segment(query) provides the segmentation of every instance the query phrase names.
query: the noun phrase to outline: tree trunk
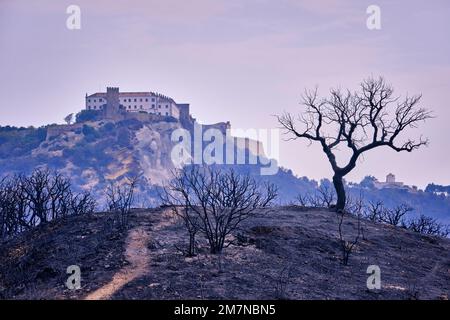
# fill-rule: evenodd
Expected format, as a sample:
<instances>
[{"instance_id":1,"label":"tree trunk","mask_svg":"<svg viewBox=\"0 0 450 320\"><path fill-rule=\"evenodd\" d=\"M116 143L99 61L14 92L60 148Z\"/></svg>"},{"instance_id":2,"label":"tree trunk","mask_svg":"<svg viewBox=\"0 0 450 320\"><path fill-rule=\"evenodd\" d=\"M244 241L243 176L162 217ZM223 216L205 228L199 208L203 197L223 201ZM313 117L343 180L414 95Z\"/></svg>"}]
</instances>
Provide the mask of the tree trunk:
<instances>
[{"instance_id":1,"label":"tree trunk","mask_svg":"<svg viewBox=\"0 0 450 320\"><path fill-rule=\"evenodd\" d=\"M335 188L337 196L336 212L337 211L344 210L346 202L346 197L344 185L343 180L343 176L341 175L335 174L333 177L333 184Z\"/></svg>"},{"instance_id":2,"label":"tree trunk","mask_svg":"<svg viewBox=\"0 0 450 320\"><path fill-rule=\"evenodd\" d=\"M189 245L189 250L188 255L192 257L193 256L195 256L195 234L196 233L192 232L188 235L190 236Z\"/></svg>"}]
</instances>

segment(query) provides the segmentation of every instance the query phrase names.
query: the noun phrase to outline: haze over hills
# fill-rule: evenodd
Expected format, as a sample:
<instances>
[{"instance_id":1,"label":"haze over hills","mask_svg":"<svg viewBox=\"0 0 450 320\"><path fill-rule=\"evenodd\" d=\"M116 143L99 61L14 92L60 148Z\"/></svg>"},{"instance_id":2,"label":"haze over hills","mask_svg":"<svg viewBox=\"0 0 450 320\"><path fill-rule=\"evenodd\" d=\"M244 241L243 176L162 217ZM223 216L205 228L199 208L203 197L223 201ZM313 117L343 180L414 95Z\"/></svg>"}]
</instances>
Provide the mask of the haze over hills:
<instances>
[{"instance_id":1,"label":"haze over hills","mask_svg":"<svg viewBox=\"0 0 450 320\"><path fill-rule=\"evenodd\" d=\"M18 227L0 241L0 299L280 299L448 299L449 291L449 241L446 223L450 222L450 200L447 187L430 184L425 191L404 185L389 174L385 183L369 176L359 183L346 183L348 198L356 202L360 198L367 204L381 201L386 209L373 220L363 211L332 212L334 185L327 179L317 181L295 176L290 169L280 168L271 174L262 175L262 170L273 164L265 155L261 144L250 139L227 136L228 121L202 126L186 112L178 116L141 112L129 112L119 106L113 113L109 109L85 110L77 114L75 123L29 128L0 127L0 177L18 174L28 175L37 168L46 167L70 178L73 190L69 190L72 209L78 205L76 191L89 190L99 207L42 221L53 208L50 200L39 223ZM278 197L272 208L249 206L257 211L226 236L230 244L220 255L213 254L207 238L197 237L194 243L195 255L186 254L186 224L170 205L160 206L162 189L172 178L177 166L173 159L195 160L199 145L201 153L225 161L231 152L234 159L243 154L244 163L211 164L252 176L258 186L273 184L278 187ZM106 190L111 183L126 185L127 178L140 176L135 196L134 208L124 213L105 203ZM378 265L383 271L382 286L376 291L369 291L366 282L368 265ZM83 275L82 285L76 291L67 287L65 270L75 263ZM400 206L410 214L402 220L385 222L383 214ZM226 138L203 139L196 146L196 133L204 137L210 129ZM30 179L20 184L18 195L36 180ZM413 220L417 215L424 215L437 220ZM25 212L34 212L36 207L31 200ZM349 252L350 264L344 257L349 243L353 243ZM424 222L428 229L418 229L416 222ZM182 134L188 143L179 148ZM231 190L230 186L219 185L226 190ZM233 149L226 148L231 140Z\"/></svg>"},{"instance_id":2,"label":"haze over hills","mask_svg":"<svg viewBox=\"0 0 450 320\"><path fill-rule=\"evenodd\" d=\"M101 111L85 110L77 115L76 123L69 125L48 125L37 128L0 127L0 176L22 173L28 174L36 167L44 166L62 173L71 178L74 188L82 190L92 190L98 199L102 199L107 185L113 181L122 181L125 177L141 174L142 178L137 196L138 205L148 207L159 203L158 191L164 183L170 179L174 166L171 156L172 149L175 144L171 139L171 132L181 128L193 133L195 121L190 115L180 119L171 117L147 118L142 114L129 115L110 119L103 117ZM386 206L394 206L400 203L406 203L415 209L414 214L426 214L446 223L450 222L450 198L446 192L439 192L439 186L430 185L425 191L396 186L380 188L378 182L369 176L360 183L346 184L351 196L356 197L361 195L368 201L382 200ZM327 179L320 182L295 176L290 169L280 168L275 175L260 175L262 163L248 164L223 165L242 173L249 173L260 181L269 181L275 183L280 189L279 204L294 203L299 194L315 194L319 186L331 184ZM247 140L244 150L246 160L254 153L264 153L258 143L252 150ZM230 123L222 123L203 126L203 130L213 128L225 132ZM202 147L203 151L209 143L203 143Z\"/></svg>"},{"instance_id":3,"label":"haze over hills","mask_svg":"<svg viewBox=\"0 0 450 320\"><path fill-rule=\"evenodd\" d=\"M0 300L11 300L153 300L142 304L156 318L289 318L288 314L304 315L304 301L298 309L297 300L450 300L450 172L448 168L450 111L445 84L450 82L450 44L446 39L449 27L450 1L438 0L432 6L422 1L365 3L357 0L215 1L102 1L0 0L1 85L2 93L0 125ZM131 309L118 307L129 316Z\"/></svg>"}]
</instances>

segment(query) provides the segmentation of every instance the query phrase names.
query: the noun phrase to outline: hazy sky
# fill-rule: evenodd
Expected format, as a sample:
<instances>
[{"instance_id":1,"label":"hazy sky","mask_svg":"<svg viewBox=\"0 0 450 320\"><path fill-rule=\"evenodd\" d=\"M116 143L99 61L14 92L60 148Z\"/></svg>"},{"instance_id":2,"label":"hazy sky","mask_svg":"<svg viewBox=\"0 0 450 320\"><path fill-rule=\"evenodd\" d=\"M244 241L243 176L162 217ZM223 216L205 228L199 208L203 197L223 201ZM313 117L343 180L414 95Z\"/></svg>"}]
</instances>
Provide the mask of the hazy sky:
<instances>
[{"instance_id":1,"label":"hazy sky","mask_svg":"<svg viewBox=\"0 0 450 320\"><path fill-rule=\"evenodd\" d=\"M423 93L423 105L433 110L436 117L423 126L421 132L430 138L430 146L412 154L382 149L367 153L355 171L348 176L348 180L357 181L369 173L381 179L389 172L395 173L398 180L423 187L428 182L450 184L449 102L450 76L450 2L446 0L420 1L396 1L238 0L160 0L156 1L64 0L0 0L0 125L37 126L62 121L64 116L84 108L84 94L104 90L107 85L119 86L122 91L157 91L173 97L177 102L190 102L193 116L204 123L229 120L235 128L273 128L278 126L273 114L297 110L303 89L318 85L321 93L326 94L330 88L338 86L355 88L361 79L371 75L383 75L395 87L398 94ZM318 179L332 174L329 165L318 148L299 141L281 143L280 161L282 165L293 169L295 173ZM373 3L381 8L381 30L368 30L366 26L366 8ZM66 9L71 3L81 7L81 30L66 29Z\"/></svg>"}]
</instances>

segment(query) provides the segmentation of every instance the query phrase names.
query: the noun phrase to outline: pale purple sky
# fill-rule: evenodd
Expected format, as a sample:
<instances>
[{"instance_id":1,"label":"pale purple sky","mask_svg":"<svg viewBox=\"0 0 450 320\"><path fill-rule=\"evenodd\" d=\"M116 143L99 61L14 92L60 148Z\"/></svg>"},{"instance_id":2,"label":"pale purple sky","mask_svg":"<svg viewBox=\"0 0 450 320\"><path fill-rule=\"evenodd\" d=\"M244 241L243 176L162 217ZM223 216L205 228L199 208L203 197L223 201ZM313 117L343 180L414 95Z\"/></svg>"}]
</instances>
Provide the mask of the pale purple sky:
<instances>
[{"instance_id":1,"label":"pale purple sky","mask_svg":"<svg viewBox=\"0 0 450 320\"><path fill-rule=\"evenodd\" d=\"M422 187L429 182L450 184L450 137L448 96L450 81L450 2L445 0L421 1L374 1L260 0L256 1L216 0L160 0L156 1L62 0L0 0L0 125L35 126L62 121L64 116L83 108L84 94L104 90L107 85L119 86L122 91L157 91L173 97L177 102L190 102L193 116L205 123L229 120L235 128L273 128L278 126L273 114L297 110L302 90L318 85L323 95L334 86L355 88L360 80L370 75L383 75L395 87L398 94L423 93L423 105L432 109L437 117L423 126L421 132L431 139L430 146L412 154L401 154L385 149L367 153L355 171L348 176L348 180L357 181L370 173L381 179L389 172L394 172L399 180ZM295 173L317 179L331 176L329 165L318 148L299 141L281 143L280 164L293 169ZM71 31L66 28L66 9L71 3L81 7L81 30ZM381 30L366 29L366 9L371 3L381 7Z\"/></svg>"}]
</instances>

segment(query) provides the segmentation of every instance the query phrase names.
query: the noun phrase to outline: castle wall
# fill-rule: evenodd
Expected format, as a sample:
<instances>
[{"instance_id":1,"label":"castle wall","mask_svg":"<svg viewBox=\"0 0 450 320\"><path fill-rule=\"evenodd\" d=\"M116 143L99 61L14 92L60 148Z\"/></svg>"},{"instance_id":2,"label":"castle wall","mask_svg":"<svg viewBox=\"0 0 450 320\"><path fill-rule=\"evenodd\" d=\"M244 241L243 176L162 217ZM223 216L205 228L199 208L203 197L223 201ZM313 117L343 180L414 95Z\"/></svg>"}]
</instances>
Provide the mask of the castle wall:
<instances>
[{"instance_id":1,"label":"castle wall","mask_svg":"<svg viewBox=\"0 0 450 320\"><path fill-rule=\"evenodd\" d=\"M163 121L167 119L167 117L162 115L150 113L140 112L126 112L128 113L124 113L123 118L126 119L136 119L142 122L154 122Z\"/></svg>"},{"instance_id":2,"label":"castle wall","mask_svg":"<svg viewBox=\"0 0 450 320\"><path fill-rule=\"evenodd\" d=\"M77 124L65 125L54 125L47 127L47 135L46 139L50 139L52 137L60 135L63 133L70 131L74 131L83 127L83 123L75 123Z\"/></svg>"},{"instance_id":3,"label":"castle wall","mask_svg":"<svg viewBox=\"0 0 450 320\"><path fill-rule=\"evenodd\" d=\"M230 129L230 122L228 121L226 122L221 122L213 124L207 125L202 125L204 131L208 130L209 129L217 129L219 130L225 135L228 129Z\"/></svg>"}]
</instances>

